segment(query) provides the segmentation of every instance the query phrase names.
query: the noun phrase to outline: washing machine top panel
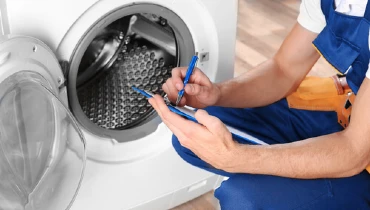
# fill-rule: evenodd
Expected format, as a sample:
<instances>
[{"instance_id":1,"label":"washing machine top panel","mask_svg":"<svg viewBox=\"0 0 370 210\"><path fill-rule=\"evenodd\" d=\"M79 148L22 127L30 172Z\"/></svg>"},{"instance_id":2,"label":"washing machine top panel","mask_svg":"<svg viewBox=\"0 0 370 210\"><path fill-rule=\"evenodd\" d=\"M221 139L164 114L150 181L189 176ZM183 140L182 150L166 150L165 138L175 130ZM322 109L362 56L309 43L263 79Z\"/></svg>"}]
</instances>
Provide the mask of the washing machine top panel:
<instances>
[{"instance_id":1,"label":"washing machine top panel","mask_svg":"<svg viewBox=\"0 0 370 210\"><path fill-rule=\"evenodd\" d=\"M63 210L68 209L77 194L82 179L86 161L85 146L85 140L76 121L66 106L59 98L58 88L61 83L61 71L54 56L44 44L37 40L29 37L7 36L0 39L0 129L0 209L16 209L39 210L58 209Z\"/></svg>"}]
</instances>

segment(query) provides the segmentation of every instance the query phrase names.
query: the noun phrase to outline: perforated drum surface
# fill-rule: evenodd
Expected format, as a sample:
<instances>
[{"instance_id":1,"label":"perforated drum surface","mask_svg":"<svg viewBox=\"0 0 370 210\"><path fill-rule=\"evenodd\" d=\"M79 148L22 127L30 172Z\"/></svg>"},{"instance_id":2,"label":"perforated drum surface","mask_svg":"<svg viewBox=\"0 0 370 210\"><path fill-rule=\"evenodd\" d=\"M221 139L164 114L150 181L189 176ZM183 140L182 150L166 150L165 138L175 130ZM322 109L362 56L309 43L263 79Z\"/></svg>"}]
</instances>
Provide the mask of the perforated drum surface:
<instances>
[{"instance_id":1,"label":"perforated drum surface","mask_svg":"<svg viewBox=\"0 0 370 210\"><path fill-rule=\"evenodd\" d=\"M125 129L134 126L147 118L154 112L146 98L130 89L133 85L139 88L163 95L162 85L171 75L171 71L175 63L176 58L165 51L145 40L139 37L127 36L123 39L123 44L117 57L112 65L106 70L101 72L88 82L78 87L78 95L80 104L87 117L98 126L108 129Z\"/></svg>"}]
</instances>

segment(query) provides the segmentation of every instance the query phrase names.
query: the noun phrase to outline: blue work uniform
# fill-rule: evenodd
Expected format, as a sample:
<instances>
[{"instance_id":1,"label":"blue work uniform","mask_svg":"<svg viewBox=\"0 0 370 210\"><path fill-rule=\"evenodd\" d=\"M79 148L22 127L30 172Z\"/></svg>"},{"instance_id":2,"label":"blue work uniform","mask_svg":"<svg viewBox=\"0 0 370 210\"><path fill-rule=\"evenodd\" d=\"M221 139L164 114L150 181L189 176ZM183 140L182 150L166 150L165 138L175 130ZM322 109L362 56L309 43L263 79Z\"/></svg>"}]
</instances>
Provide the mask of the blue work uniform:
<instances>
[{"instance_id":1,"label":"blue work uniform","mask_svg":"<svg viewBox=\"0 0 370 210\"><path fill-rule=\"evenodd\" d=\"M349 16L336 12L334 6L334 0L321 0L321 7L326 19L327 25L314 41L313 44L328 62L347 78L350 89L340 89L334 79L326 78L307 77L302 83L296 92L291 95L268 106L255 108L238 109L234 108L212 107L205 108L210 114L216 116L226 123L270 144L283 144L342 131L349 123L351 117L344 115L351 107L351 96L355 96L365 77L369 62L369 46L368 39L369 35L370 3L368 3L364 17L357 17ZM221 208L227 210L272 209L276 210L307 209L319 210L326 209L346 210L353 209L370 209L370 174L365 170L359 174L352 177L334 179L330 178L305 180L266 175L240 174L234 174L216 169L199 158L189 150L181 146L178 140L174 135L173 145L179 155L190 164L211 172L229 177L215 192L215 196L219 199ZM241 139L234 139L241 143L246 143Z\"/></svg>"}]
</instances>

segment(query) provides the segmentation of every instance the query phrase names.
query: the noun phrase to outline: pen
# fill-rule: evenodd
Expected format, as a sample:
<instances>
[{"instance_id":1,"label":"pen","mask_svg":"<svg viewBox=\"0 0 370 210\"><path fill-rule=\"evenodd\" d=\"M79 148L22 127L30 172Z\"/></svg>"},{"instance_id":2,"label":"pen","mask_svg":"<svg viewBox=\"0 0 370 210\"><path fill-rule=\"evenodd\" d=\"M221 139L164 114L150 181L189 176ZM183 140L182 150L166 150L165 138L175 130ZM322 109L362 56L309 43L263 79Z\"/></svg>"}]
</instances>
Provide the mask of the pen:
<instances>
[{"instance_id":1,"label":"pen","mask_svg":"<svg viewBox=\"0 0 370 210\"><path fill-rule=\"evenodd\" d=\"M169 109L171 111L177 114L186 118L195 122L197 122L195 118L194 117L190 117L190 116L184 113L172 106L167 104L167 106ZM131 88L137 92L143 95L147 98L148 98L148 99L153 97L154 95L154 94L148 91L142 90L137 88L133 86Z\"/></svg>"},{"instance_id":2,"label":"pen","mask_svg":"<svg viewBox=\"0 0 370 210\"><path fill-rule=\"evenodd\" d=\"M137 92L143 95L147 98L148 98L148 99L153 97L154 95L154 93L148 91L142 90L133 86L131 88ZM170 102L167 97L164 97L164 100L166 104L169 104Z\"/></svg>"},{"instance_id":3,"label":"pen","mask_svg":"<svg viewBox=\"0 0 370 210\"><path fill-rule=\"evenodd\" d=\"M266 143L240 131L234 128L227 125L226 124L226 128L231 132L232 136L236 139L242 139L246 140L252 144L259 145L259 144L263 145L267 145L267 143ZM167 103L167 106L171 112L175 113L185 118L194 122L199 123L194 116L195 115L190 114L185 111L184 112L184 108L177 107L173 107L170 103ZM132 86L131 88L141 94L148 98L152 98L154 95L154 94L148 91L142 90Z\"/></svg>"},{"instance_id":4,"label":"pen","mask_svg":"<svg viewBox=\"0 0 370 210\"><path fill-rule=\"evenodd\" d=\"M184 84L183 89L179 91L178 96L176 102L176 106L178 105L182 98L184 94L186 84L187 84L190 78L190 77L192 74L198 59L198 56L196 55L194 55L188 67L184 81Z\"/></svg>"},{"instance_id":5,"label":"pen","mask_svg":"<svg viewBox=\"0 0 370 210\"><path fill-rule=\"evenodd\" d=\"M155 95L147 91L139 89L133 86L131 88L137 92L143 95L148 98L151 98Z\"/></svg>"}]
</instances>

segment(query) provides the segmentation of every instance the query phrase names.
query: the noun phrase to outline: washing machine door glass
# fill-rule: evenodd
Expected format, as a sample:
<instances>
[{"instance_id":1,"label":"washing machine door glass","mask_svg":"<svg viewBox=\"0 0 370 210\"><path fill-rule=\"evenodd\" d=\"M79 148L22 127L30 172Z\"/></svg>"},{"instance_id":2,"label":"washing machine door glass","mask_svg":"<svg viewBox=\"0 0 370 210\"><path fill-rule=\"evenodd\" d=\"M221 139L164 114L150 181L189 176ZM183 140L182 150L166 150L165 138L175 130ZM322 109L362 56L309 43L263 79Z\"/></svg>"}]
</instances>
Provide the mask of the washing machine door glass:
<instances>
[{"instance_id":1,"label":"washing machine door glass","mask_svg":"<svg viewBox=\"0 0 370 210\"><path fill-rule=\"evenodd\" d=\"M0 205L0 209L13 210L62 210L69 209L76 195L83 176L85 161L85 141L72 115L59 99L50 91L48 83L40 74L29 71L22 71L12 75L0 83Z\"/></svg>"}]
</instances>

